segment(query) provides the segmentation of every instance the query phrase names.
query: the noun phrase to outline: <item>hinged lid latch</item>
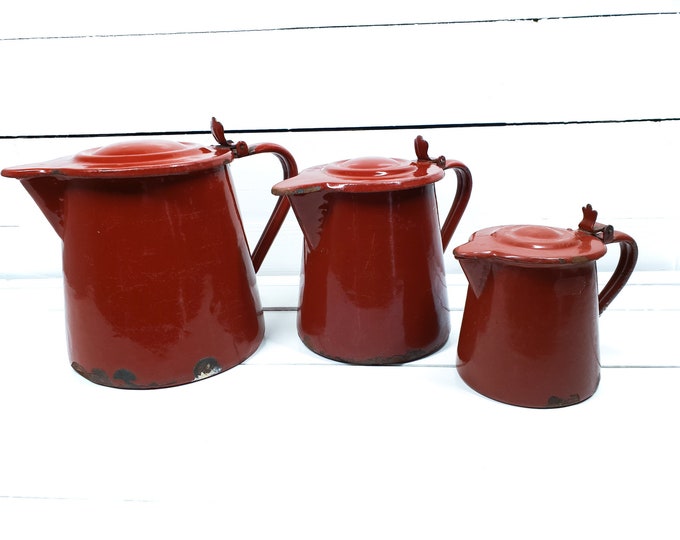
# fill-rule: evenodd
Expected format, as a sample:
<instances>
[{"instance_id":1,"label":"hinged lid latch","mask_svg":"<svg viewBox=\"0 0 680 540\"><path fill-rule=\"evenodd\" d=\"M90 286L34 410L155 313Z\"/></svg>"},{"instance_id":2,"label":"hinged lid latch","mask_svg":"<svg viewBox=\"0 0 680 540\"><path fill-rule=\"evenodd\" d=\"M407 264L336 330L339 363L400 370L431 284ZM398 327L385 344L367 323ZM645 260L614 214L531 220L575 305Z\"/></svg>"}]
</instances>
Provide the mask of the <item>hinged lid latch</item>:
<instances>
[{"instance_id":1,"label":"hinged lid latch","mask_svg":"<svg viewBox=\"0 0 680 540\"><path fill-rule=\"evenodd\" d=\"M444 156L441 156L435 159L431 159L428 155L429 144L422 136L418 135L414 141L416 156L417 154L418 161L428 161L433 163L437 165L442 168L445 168L446 160Z\"/></svg>"},{"instance_id":2,"label":"hinged lid latch","mask_svg":"<svg viewBox=\"0 0 680 540\"><path fill-rule=\"evenodd\" d=\"M248 155L249 151L247 143L243 141L239 141L235 143L231 140L227 140L224 131L223 125L213 116L211 124L211 131L213 136L220 146L224 146L231 149L235 157L243 157Z\"/></svg>"},{"instance_id":3,"label":"hinged lid latch","mask_svg":"<svg viewBox=\"0 0 680 540\"><path fill-rule=\"evenodd\" d=\"M605 244L612 242L614 235L614 227L611 225L607 225L597 222L598 212L592 208L591 204L588 204L582 208L583 214L583 218L579 224L579 230L595 236L601 239Z\"/></svg>"}]
</instances>

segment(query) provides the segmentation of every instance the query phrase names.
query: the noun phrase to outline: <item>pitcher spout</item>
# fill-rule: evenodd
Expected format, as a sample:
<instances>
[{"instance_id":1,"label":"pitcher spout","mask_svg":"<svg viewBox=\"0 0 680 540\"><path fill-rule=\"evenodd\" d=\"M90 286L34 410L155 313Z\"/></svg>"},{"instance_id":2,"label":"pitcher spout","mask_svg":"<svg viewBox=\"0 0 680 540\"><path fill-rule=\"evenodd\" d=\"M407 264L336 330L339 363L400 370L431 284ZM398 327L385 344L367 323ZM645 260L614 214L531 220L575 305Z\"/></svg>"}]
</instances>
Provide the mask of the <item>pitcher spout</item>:
<instances>
[{"instance_id":1,"label":"pitcher spout","mask_svg":"<svg viewBox=\"0 0 680 540\"><path fill-rule=\"evenodd\" d=\"M64 233L64 213L63 211L66 187L66 181L53 177L33 177L35 178L22 179L21 183L31 196L59 237L63 239Z\"/></svg>"},{"instance_id":2,"label":"pitcher spout","mask_svg":"<svg viewBox=\"0 0 680 540\"><path fill-rule=\"evenodd\" d=\"M326 215L328 213L329 203L327 199L327 194L323 191L308 192L308 193L289 195L291 206L299 224L306 244L312 249L316 248L321 238L321 234Z\"/></svg>"},{"instance_id":3,"label":"pitcher spout","mask_svg":"<svg viewBox=\"0 0 680 540\"><path fill-rule=\"evenodd\" d=\"M61 179L57 177L34 170L30 170L26 168L7 168L0 171L3 176L15 178L19 179L26 190L38 206L58 235L63 239L64 231L64 202L67 183L65 179Z\"/></svg>"},{"instance_id":4,"label":"pitcher spout","mask_svg":"<svg viewBox=\"0 0 680 540\"><path fill-rule=\"evenodd\" d=\"M479 298L485 288L491 269L491 262L485 259L473 258L460 258L459 262L464 273L468 281L470 287L475 296Z\"/></svg>"}]
</instances>

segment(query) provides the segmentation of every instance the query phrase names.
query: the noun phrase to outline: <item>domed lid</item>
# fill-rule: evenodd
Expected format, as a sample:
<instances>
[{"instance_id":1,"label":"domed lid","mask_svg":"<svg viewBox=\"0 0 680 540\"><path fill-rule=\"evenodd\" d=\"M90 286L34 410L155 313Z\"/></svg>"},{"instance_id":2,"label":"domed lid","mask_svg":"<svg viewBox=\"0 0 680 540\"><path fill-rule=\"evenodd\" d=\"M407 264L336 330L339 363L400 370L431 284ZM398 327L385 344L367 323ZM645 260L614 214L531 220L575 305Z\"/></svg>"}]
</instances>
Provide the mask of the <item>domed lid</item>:
<instances>
[{"instance_id":1,"label":"domed lid","mask_svg":"<svg viewBox=\"0 0 680 540\"><path fill-rule=\"evenodd\" d=\"M296 176L278 183L271 190L276 195L294 195L325 190L340 191L356 193L389 191L407 189L421 186L440 180L444 175L445 158L441 157L432 161L427 155L428 144L420 135L415 141L417 161L393 158L375 157L363 157L339 161L306 169Z\"/></svg>"},{"instance_id":2,"label":"domed lid","mask_svg":"<svg viewBox=\"0 0 680 540\"><path fill-rule=\"evenodd\" d=\"M61 176L79 178L119 178L162 176L183 174L199 170L214 168L232 160L234 156L230 148L222 146L214 147L206 147L191 143L160 140L140 140L114 143L106 146L94 148L82 151L73 156L60 158L45 162L4 169L2 175L23 178L38 176Z\"/></svg>"},{"instance_id":3,"label":"domed lid","mask_svg":"<svg viewBox=\"0 0 680 540\"><path fill-rule=\"evenodd\" d=\"M584 217L577 230L533 225L514 225L488 228L478 231L471 236L470 241L454 250L455 257L459 259L498 259L511 264L530 266L539 265L569 265L580 264L600 259L606 252L606 243L613 234L613 228L596 223L597 212L589 204L583 209Z\"/></svg>"}]
</instances>

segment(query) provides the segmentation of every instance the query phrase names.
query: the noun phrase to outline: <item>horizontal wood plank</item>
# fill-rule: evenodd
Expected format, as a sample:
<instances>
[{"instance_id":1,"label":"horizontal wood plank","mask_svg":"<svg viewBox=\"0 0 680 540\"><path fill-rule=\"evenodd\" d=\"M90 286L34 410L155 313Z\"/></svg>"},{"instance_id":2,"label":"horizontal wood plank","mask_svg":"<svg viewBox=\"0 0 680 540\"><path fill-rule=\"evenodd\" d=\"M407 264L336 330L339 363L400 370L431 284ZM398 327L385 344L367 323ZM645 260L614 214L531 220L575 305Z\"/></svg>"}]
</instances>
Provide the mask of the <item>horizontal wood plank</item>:
<instances>
[{"instance_id":1,"label":"horizontal wood plank","mask_svg":"<svg viewBox=\"0 0 680 540\"><path fill-rule=\"evenodd\" d=\"M0 39L24 39L54 37L230 31L256 31L268 29L360 25L429 23L435 21L464 22L563 17L605 16L679 11L676 0L600 0L596 2L581 0L560 0L548 2L537 0L522 0L511 2L500 0L487 0L476 2L441 2L437 0L423 0L416 5L404 0L394 0L388 7L381 3L350 0L320 4L311 0L293 0L283 3L276 0L260 0L255 8L252 4L207 0L195 5L179 0L122 0L93 9L90 3L83 0L63 0L57 3L47 0L35 0L29 4L19 3L3 11L0 21Z\"/></svg>"},{"instance_id":2,"label":"horizontal wood plank","mask_svg":"<svg viewBox=\"0 0 680 540\"><path fill-rule=\"evenodd\" d=\"M271 32L153 35L68 39L0 41L0 66L5 76L0 111L0 136L205 130L206 117L220 116L229 129L306 129L334 127L577 121L680 118L680 81L672 68L680 41L680 15L661 15L639 17L564 19L461 25L428 25L338 28Z\"/></svg>"}]
</instances>

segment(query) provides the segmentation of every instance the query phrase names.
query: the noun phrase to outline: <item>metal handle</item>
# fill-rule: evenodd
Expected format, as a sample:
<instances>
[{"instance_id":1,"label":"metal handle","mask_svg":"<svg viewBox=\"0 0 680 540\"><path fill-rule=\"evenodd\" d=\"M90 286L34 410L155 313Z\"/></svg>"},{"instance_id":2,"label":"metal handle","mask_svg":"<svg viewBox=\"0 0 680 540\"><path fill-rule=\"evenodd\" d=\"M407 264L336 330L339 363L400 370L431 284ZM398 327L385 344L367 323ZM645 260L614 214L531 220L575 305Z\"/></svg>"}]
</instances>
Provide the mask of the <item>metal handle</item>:
<instances>
[{"instance_id":1,"label":"metal handle","mask_svg":"<svg viewBox=\"0 0 680 540\"><path fill-rule=\"evenodd\" d=\"M418 135L414 142L415 151L419 162L425 161L434 163L443 169L455 169L458 181L457 191L447 216L441 229L442 242L443 250L446 250L456 228L469 201L472 187L472 179L470 171L463 163L455 160L448 160L443 156L433 159L428 156L429 143L423 137Z\"/></svg>"},{"instance_id":2,"label":"metal handle","mask_svg":"<svg viewBox=\"0 0 680 540\"><path fill-rule=\"evenodd\" d=\"M273 153L279 160L283 169L283 180L298 175L297 165L291 153L283 147L273 143L257 143L249 146L243 140L236 143L226 138L222 124L213 116L211 124L211 131L214 137L219 144L230 148L235 158L264 153ZM259 269L290 208L290 201L286 196L280 196L254 250L252 251L251 259L256 273Z\"/></svg>"},{"instance_id":3,"label":"metal handle","mask_svg":"<svg viewBox=\"0 0 680 540\"><path fill-rule=\"evenodd\" d=\"M255 272L258 271L282 224L290 208L290 202L287 196L280 196L277 201L270 217L251 256ZM298 175L297 165L292 155L289 151L278 145L271 143L257 143L249 147L248 151L248 155L253 155L263 153L273 153L279 160L283 168L283 180Z\"/></svg>"},{"instance_id":4,"label":"metal handle","mask_svg":"<svg viewBox=\"0 0 680 540\"><path fill-rule=\"evenodd\" d=\"M599 313L602 314L612 301L616 297L627 282L631 275L636 264L638 256L638 248L634 239L628 235L618 231L614 231L612 237L604 243L619 243L620 247L620 255L618 264L613 274L598 296L599 309Z\"/></svg>"},{"instance_id":5,"label":"metal handle","mask_svg":"<svg viewBox=\"0 0 680 540\"><path fill-rule=\"evenodd\" d=\"M620 243L620 257L615 271L598 296L599 314L601 315L625 285L630 277L636 264L638 256L638 247L633 238L626 234L615 230L613 226L597 222L598 212L594 210L591 204L587 204L582 210L583 218L578 226L579 230L597 237L605 244Z\"/></svg>"},{"instance_id":6,"label":"metal handle","mask_svg":"<svg viewBox=\"0 0 680 540\"><path fill-rule=\"evenodd\" d=\"M456 228L464 212L469 201L472 187L472 177L469 169L461 162L454 160L446 160L443 169L454 169L457 176L458 183L456 195L441 230L443 250L446 250Z\"/></svg>"}]
</instances>

